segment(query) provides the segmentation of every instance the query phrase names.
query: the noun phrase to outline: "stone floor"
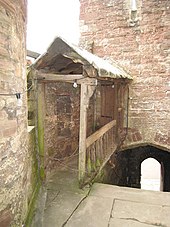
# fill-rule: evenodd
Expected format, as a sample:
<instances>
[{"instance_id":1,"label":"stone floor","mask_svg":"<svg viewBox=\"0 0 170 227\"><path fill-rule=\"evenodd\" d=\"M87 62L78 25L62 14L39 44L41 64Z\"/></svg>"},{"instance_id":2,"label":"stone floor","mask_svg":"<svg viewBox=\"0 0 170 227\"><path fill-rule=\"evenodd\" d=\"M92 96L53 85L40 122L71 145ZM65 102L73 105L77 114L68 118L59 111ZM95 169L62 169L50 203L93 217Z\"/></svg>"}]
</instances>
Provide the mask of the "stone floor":
<instances>
[{"instance_id":1,"label":"stone floor","mask_svg":"<svg viewBox=\"0 0 170 227\"><path fill-rule=\"evenodd\" d=\"M128 188L109 185L100 184L96 183L93 186L88 196L79 206L74 212L68 221L65 226L68 227L133 227L151 227L155 226L168 227L170 226L170 193L156 192L137 189Z\"/></svg>"},{"instance_id":2,"label":"stone floor","mask_svg":"<svg viewBox=\"0 0 170 227\"><path fill-rule=\"evenodd\" d=\"M37 210L37 214L31 227L99 227L157 227L170 227L170 193L142 190L95 183L91 188L86 188L82 190L78 188L77 173L69 169L61 168L53 174L47 184L44 191L40 197L39 207Z\"/></svg>"}]
</instances>

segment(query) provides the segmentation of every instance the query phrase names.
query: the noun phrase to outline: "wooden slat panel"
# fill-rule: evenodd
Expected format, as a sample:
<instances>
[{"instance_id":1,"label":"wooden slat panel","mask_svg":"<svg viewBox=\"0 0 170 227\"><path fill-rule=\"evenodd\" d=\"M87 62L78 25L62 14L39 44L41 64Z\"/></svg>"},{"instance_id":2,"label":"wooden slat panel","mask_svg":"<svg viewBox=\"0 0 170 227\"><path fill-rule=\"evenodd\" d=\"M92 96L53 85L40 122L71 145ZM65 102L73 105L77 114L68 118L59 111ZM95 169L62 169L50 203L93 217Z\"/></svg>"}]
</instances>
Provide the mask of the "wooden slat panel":
<instances>
[{"instance_id":1,"label":"wooden slat panel","mask_svg":"<svg viewBox=\"0 0 170 227\"><path fill-rule=\"evenodd\" d=\"M91 147L89 147L86 151L86 171L88 175L89 177L90 175L92 170L91 159Z\"/></svg>"},{"instance_id":2,"label":"wooden slat panel","mask_svg":"<svg viewBox=\"0 0 170 227\"><path fill-rule=\"evenodd\" d=\"M113 119L114 117L114 112L115 100L114 95L115 97L114 92L115 94L114 88L111 87L113 86L106 86L102 85L101 88L101 117L104 117Z\"/></svg>"},{"instance_id":3,"label":"wooden slat panel","mask_svg":"<svg viewBox=\"0 0 170 227\"><path fill-rule=\"evenodd\" d=\"M86 139L86 148L87 148L97 140L105 133L109 130L114 126L116 125L116 120L114 120L110 122L101 128L93 134Z\"/></svg>"}]
</instances>

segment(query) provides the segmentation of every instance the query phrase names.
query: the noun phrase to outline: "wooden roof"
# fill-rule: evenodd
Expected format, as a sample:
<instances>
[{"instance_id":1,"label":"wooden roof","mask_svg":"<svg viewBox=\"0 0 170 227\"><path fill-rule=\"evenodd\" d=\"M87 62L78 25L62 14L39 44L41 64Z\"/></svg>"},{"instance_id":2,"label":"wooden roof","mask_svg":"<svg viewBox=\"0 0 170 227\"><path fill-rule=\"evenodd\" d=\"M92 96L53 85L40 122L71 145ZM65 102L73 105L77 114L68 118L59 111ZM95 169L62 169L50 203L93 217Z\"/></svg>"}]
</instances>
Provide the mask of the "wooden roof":
<instances>
[{"instance_id":1,"label":"wooden roof","mask_svg":"<svg viewBox=\"0 0 170 227\"><path fill-rule=\"evenodd\" d=\"M87 66L91 66L96 70L97 74L97 76L105 78L107 77L117 79L121 78L120 79L124 78L128 79L132 79L132 77L115 63L111 64L106 61L87 51L78 47L78 46L71 44L70 44L63 39L59 37L57 37L50 46L47 50L47 52L42 55L37 59L33 65L33 66L36 70L40 70L46 73L65 74L83 74L83 68Z\"/></svg>"}]
</instances>

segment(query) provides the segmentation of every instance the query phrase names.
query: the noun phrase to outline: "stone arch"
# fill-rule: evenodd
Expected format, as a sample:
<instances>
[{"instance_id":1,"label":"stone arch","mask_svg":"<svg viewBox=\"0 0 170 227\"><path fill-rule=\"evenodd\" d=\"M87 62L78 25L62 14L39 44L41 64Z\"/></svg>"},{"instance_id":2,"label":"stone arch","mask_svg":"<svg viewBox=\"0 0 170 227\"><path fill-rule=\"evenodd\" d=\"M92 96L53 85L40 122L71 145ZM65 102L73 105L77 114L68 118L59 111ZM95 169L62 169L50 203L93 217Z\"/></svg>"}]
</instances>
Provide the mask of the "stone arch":
<instances>
[{"instance_id":1,"label":"stone arch","mask_svg":"<svg viewBox=\"0 0 170 227\"><path fill-rule=\"evenodd\" d=\"M128 170L126 174L127 174L129 181L127 182L127 186L140 188L141 187L140 183L141 173L141 163L148 158L153 158L158 161L161 165L162 169L162 174L163 180L162 178L163 184L163 191L170 191L170 168L168 164L170 161L170 153L167 152L151 146L147 146L143 147L140 147L124 151L128 160L128 166L127 168Z\"/></svg>"},{"instance_id":2,"label":"stone arch","mask_svg":"<svg viewBox=\"0 0 170 227\"><path fill-rule=\"evenodd\" d=\"M168 152L159 148L153 146L147 145L149 146L142 146L121 151L118 151L113 154L108 162L105 167L103 172L104 172L103 182L106 183L122 186L138 188L141 188L140 180L141 180L141 162L148 158L153 158L157 160L161 165L162 171L162 191L170 191L170 152Z\"/></svg>"}]
</instances>

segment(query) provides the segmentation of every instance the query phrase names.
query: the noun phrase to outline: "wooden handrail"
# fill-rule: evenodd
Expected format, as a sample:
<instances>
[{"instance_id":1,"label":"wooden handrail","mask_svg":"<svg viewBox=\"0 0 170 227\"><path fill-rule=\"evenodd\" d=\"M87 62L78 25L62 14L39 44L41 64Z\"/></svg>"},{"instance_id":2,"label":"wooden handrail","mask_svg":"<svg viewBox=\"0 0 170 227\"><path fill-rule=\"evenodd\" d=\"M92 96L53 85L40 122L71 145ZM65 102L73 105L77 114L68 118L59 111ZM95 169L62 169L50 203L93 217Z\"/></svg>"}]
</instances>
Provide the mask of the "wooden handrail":
<instances>
[{"instance_id":1,"label":"wooden handrail","mask_svg":"<svg viewBox=\"0 0 170 227\"><path fill-rule=\"evenodd\" d=\"M87 148L97 140L104 134L114 126L116 125L116 120L112 120L112 121L105 125L94 133L87 138L86 139L86 148Z\"/></svg>"}]
</instances>

